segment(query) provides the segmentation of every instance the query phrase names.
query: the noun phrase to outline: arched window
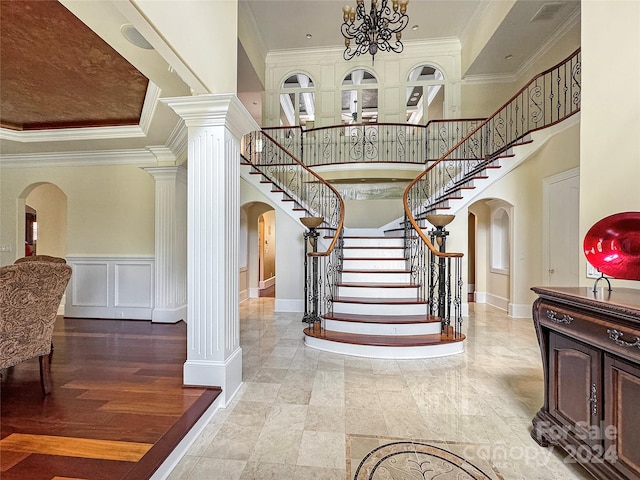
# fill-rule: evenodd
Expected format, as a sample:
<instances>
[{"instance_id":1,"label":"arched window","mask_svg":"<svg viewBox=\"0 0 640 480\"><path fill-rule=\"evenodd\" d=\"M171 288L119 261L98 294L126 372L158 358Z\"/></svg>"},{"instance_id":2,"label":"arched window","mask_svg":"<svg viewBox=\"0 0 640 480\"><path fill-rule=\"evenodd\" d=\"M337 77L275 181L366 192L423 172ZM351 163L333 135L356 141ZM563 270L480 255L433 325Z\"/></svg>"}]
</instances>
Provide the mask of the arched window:
<instances>
[{"instance_id":1,"label":"arched window","mask_svg":"<svg viewBox=\"0 0 640 480\"><path fill-rule=\"evenodd\" d=\"M359 123L366 123L377 122L378 118L378 87L376 77L370 72L363 69L351 71L343 80L342 85L341 103L342 119L342 124Z\"/></svg>"},{"instance_id":2,"label":"arched window","mask_svg":"<svg viewBox=\"0 0 640 480\"><path fill-rule=\"evenodd\" d=\"M407 123L416 124L426 124L428 120L444 118L444 75L440 70L432 66L424 64L417 67L412 70L407 77L406 100L406 119Z\"/></svg>"},{"instance_id":3,"label":"arched window","mask_svg":"<svg viewBox=\"0 0 640 480\"><path fill-rule=\"evenodd\" d=\"M301 73L294 73L285 79L281 85L280 104L280 125L287 126L300 125L307 128L313 128L315 117L315 97L313 80L305 74Z\"/></svg>"}]
</instances>

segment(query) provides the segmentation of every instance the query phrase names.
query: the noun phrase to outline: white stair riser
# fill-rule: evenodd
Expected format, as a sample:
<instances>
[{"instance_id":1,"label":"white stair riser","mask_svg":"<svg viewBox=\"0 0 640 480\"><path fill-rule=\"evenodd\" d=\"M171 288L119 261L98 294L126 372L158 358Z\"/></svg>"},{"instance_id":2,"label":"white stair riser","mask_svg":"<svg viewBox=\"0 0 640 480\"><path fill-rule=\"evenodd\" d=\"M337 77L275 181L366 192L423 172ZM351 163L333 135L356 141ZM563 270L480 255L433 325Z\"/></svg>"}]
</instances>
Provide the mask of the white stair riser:
<instances>
[{"instance_id":1,"label":"white stair riser","mask_svg":"<svg viewBox=\"0 0 640 480\"><path fill-rule=\"evenodd\" d=\"M368 259L364 260L344 259L343 262L343 270L365 270L369 271L386 270L396 270L400 271L406 269L406 262L403 260L393 260L373 259L375 260Z\"/></svg>"},{"instance_id":2,"label":"white stair riser","mask_svg":"<svg viewBox=\"0 0 640 480\"><path fill-rule=\"evenodd\" d=\"M394 298L417 299L417 287L383 287L366 287L344 286L338 286L338 296L343 297L376 298Z\"/></svg>"},{"instance_id":3,"label":"white stair riser","mask_svg":"<svg viewBox=\"0 0 640 480\"><path fill-rule=\"evenodd\" d=\"M331 320L324 320L324 328L328 330L347 333L370 335L397 336L412 335L440 334L441 330L441 326L439 322L427 323L405 324L386 324L372 323L350 322Z\"/></svg>"},{"instance_id":4,"label":"white stair riser","mask_svg":"<svg viewBox=\"0 0 640 480\"><path fill-rule=\"evenodd\" d=\"M373 358L396 359L409 359L432 358L462 353L464 350L464 346L463 342L458 342L443 344L425 346L405 347L390 347L380 346L358 345L336 342L305 336L305 344L309 347L324 351L361 357Z\"/></svg>"},{"instance_id":5,"label":"white stair riser","mask_svg":"<svg viewBox=\"0 0 640 480\"><path fill-rule=\"evenodd\" d=\"M404 255L404 250L400 249L390 248L345 248L343 251L343 259L352 258L368 258L372 259L377 258L402 258Z\"/></svg>"},{"instance_id":6,"label":"white stair riser","mask_svg":"<svg viewBox=\"0 0 640 480\"><path fill-rule=\"evenodd\" d=\"M346 283L368 282L371 283L400 283L405 284L411 282L411 277L410 273L401 272L401 273L366 272L346 272L342 274L342 281Z\"/></svg>"},{"instance_id":7,"label":"white stair riser","mask_svg":"<svg viewBox=\"0 0 640 480\"><path fill-rule=\"evenodd\" d=\"M344 238L344 246L353 247L364 246L369 247L373 246L380 247L404 247L404 238L388 237L380 237L378 238Z\"/></svg>"},{"instance_id":8,"label":"white stair riser","mask_svg":"<svg viewBox=\"0 0 640 480\"><path fill-rule=\"evenodd\" d=\"M343 313L370 315L423 315L427 314L428 304L368 304L356 303L334 302L333 307L334 314Z\"/></svg>"}]
</instances>

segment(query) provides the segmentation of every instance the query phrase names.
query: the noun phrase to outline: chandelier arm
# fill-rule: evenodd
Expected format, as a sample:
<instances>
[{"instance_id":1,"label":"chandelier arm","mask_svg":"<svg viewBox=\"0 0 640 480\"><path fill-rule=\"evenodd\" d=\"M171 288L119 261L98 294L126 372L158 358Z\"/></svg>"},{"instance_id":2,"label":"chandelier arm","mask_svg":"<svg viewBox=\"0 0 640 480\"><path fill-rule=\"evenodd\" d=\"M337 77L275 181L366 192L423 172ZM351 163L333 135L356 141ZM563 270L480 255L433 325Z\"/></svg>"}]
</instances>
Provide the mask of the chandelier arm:
<instances>
[{"instance_id":1,"label":"chandelier arm","mask_svg":"<svg viewBox=\"0 0 640 480\"><path fill-rule=\"evenodd\" d=\"M344 22L341 26L341 32L345 40L345 50L342 55L345 60L349 60L356 56L368 53L374 58L377 51L392 51L398 53L402 52L404 48L401 38L401 33L408 25L409 20L406 11L406 2L398 11L398 2L394 1L393 9L389 4L388 0L371 1L369 13L366 8L363 0L357 0L356 8L351 7L350 14L348 6L343 9ZM355 41L355 46L351 45L351 40Z\"/></svg>"}]
</instances>

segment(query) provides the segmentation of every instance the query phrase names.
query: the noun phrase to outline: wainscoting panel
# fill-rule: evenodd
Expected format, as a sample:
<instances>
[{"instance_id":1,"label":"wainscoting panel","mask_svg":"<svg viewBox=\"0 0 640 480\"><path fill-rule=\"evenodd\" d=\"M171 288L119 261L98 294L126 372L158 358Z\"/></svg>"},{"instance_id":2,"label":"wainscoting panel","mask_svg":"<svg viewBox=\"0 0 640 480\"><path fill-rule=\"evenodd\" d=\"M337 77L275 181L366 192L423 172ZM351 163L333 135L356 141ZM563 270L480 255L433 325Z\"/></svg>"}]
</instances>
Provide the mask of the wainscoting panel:
<instances>
[{"instance_id":1,"label":"wainscoting panel","mask_svg":"<svg viewBox=\"0 0 640 480\"><path fill-rule=\"evenodd\" d=\"M67 261L73 270L66 297L65 316L79 318L112 318L151 320L154 301L154 257L90 257L68 256Z\"/></svg>"}]
</instances>

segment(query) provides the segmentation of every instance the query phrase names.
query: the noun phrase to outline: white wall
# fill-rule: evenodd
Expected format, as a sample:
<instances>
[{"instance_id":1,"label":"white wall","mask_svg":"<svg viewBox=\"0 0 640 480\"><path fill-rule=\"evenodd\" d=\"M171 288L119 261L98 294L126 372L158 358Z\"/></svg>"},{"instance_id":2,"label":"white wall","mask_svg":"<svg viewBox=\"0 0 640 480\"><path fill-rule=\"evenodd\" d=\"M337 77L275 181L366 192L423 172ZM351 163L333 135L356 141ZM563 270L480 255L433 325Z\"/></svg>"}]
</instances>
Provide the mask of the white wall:
<instances>
[{"instance_id":1,"label":"white wall","mask_svg":"<svg viewBox=\"0 0 640 480\"><path fill-rule=\"evenodd\" d=\"M370 57L355 58L346 63L342 57L343 49L299 50L292 52L270 52L266 58L265 99L263 106L264 126L279 126L279 92L283 80L293 73L299 72L309 75L314 82L316 96L315 101L316 127L341 124L341 90L342 81L347 74L356 69L365 69L371 71L377 78L379 87L378 94L379 122L405 122L406 106L406 79L410 71L419 65L430 64L441 70L445 77L445 116L454 118L460 115L460 43L456 40L447 39L438 41L415 43L406 42L402 55L380 55L376 60L375 65L371 65Z\"/></svg>"}]
</instances>

